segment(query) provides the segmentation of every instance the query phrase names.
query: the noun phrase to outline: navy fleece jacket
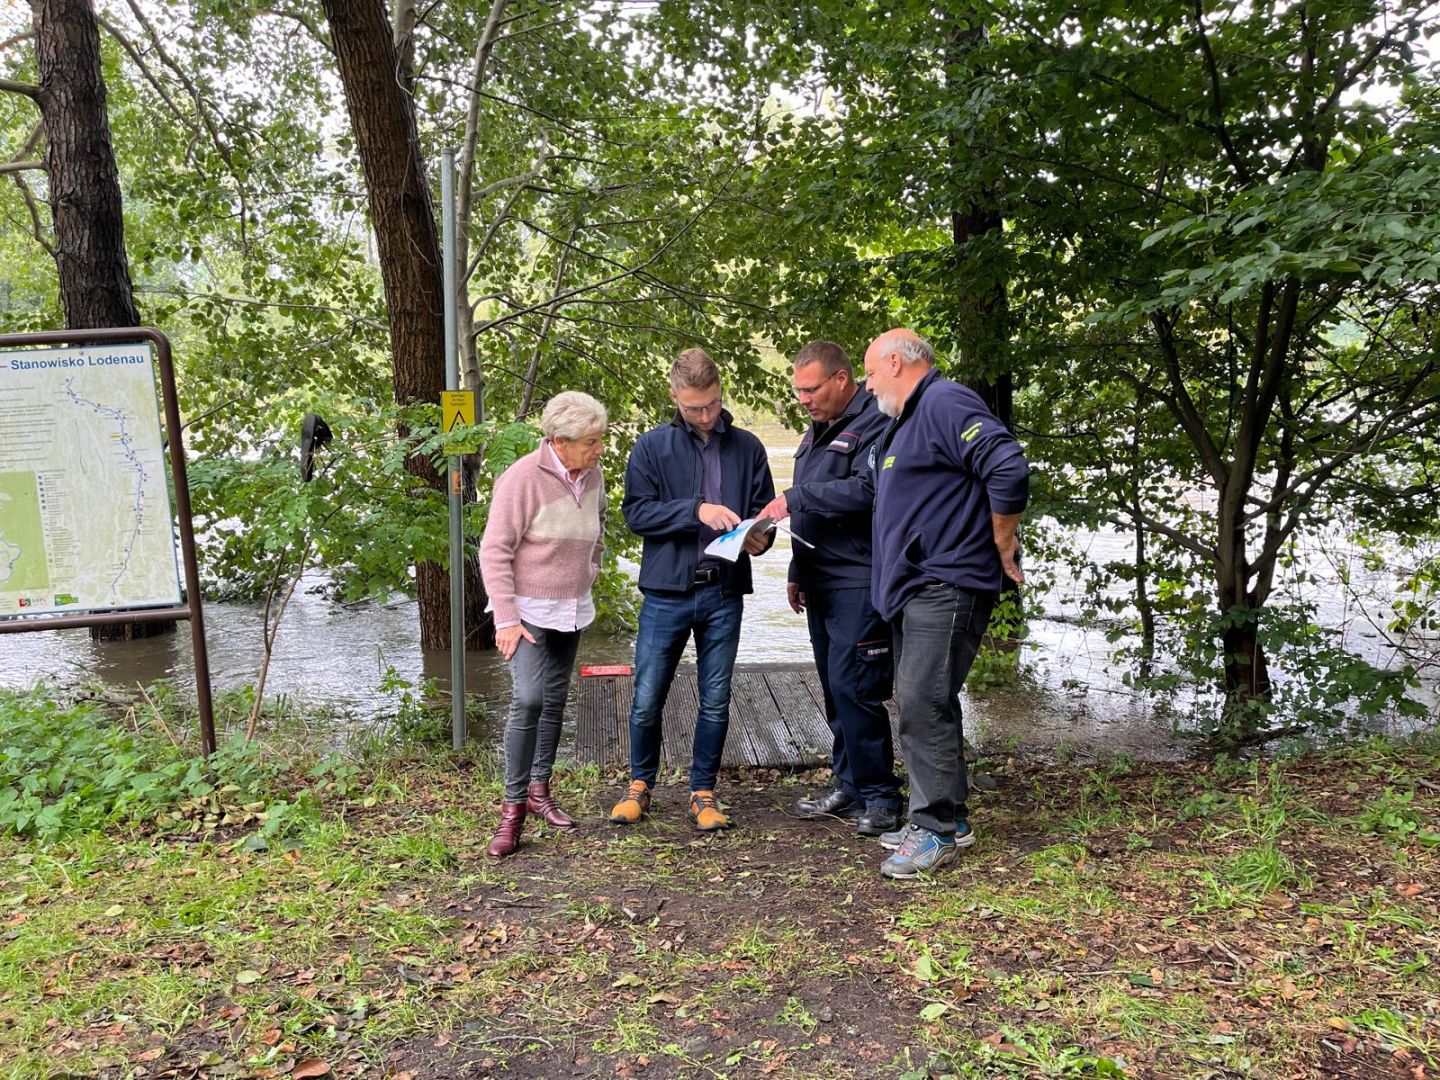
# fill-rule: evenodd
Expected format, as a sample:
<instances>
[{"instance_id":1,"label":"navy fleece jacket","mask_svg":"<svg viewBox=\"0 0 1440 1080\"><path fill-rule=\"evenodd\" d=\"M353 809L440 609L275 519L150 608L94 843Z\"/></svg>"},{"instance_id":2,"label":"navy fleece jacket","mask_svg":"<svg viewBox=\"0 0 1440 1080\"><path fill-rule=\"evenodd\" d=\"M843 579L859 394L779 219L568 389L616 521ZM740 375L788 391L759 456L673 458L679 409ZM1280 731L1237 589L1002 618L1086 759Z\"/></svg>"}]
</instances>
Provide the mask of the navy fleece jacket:
<instances>
[{"instance_id":1,"label":"navy fleece jacket","mask_svg":"<svg viewBox=\"0 0 1440 1080\"><path fill-rule=\"evenodd\" d=\"M1022 513L1028 501L1029 468L1019 444L972 390L940 377L934 369L914 388L899 416L873 448L876 496L873 532L872 600L879 615L893 622L907 602L928 584L946 583L981 592L999 593L1004 576L993 536L992 514Z\"/></svg>"},{"instance_id":2,"label":"navy fleece jacket","mask_svg":"<svg viewBox=\"0 0 1440 1080\"><path fill-rule=\"evenodd\" d=\"M696 515L702 500L703 466L696 440L677 412L673 422L646 432L637 441L628 460L622 510L627 526L644 540L638 585L642 591L685 592L692 588L699 559L697 538L707 541L722 534L701 523ZM722 412L723 429L710 435L720 443L722 503L743 518L754 517L775 495L766 449L755 435L733 426L729 412ZM746 595L752 591L750 556L742 554L735 564L721 563L722 582L727 592Z\"/></svg>"}]
</instances>

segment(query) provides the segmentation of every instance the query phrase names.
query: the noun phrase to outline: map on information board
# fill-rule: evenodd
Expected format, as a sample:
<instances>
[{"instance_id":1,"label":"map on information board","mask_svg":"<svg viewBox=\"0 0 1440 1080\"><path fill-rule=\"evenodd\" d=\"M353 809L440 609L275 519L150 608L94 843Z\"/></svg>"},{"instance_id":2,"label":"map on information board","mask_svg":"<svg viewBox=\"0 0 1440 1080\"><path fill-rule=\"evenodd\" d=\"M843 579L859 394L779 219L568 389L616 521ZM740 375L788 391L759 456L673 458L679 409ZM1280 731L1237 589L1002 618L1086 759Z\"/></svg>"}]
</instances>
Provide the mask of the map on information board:
<instances>
[{"instance_id":1,"label":"map on information board","mask_svg":"<svg viewBox=\"0 0 1440 1080\"><path fill-rule=\"evenodd\" d=\"M0 618L62 611L73 612L178 604L180 591L152 353L148 344L0 351Z\"/></svg>"}]
</instances>

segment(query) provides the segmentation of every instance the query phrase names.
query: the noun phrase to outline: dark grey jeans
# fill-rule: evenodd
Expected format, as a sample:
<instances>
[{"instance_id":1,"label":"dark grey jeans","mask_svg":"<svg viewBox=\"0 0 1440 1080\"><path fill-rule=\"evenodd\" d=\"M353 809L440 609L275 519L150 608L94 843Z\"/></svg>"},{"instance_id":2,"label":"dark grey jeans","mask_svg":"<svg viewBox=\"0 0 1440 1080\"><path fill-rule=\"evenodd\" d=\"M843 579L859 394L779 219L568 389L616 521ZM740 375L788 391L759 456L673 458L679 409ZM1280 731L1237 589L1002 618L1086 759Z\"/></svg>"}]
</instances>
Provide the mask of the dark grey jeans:
<instances>
[{"instance_id":1,"label":"dark grey jeans","mask_svg":"<svg viewBox=\"0 0 1440 1080\"><path fill-rule=\"evenodd\" d=\"M563 632L523 623L535 640L534 645L522 637L516 652L509 662L513 686L511 703L504 736L505 762L505 801L524 802L530 782L549 780L557 750L571 674L578 648L580 631Z\"/></svg>"},{"instance_id":2,"label":"dark grey jeans","mask_svg":"<svg viewBox=\"0 0 1440 1080\"><path fill-rule=\"evenodd\" d=\"M977 653L996 600L994 594L978 593L951 585L937 584L928 586L906 604L892 626L895 661L895 683L901 748L910 783L909 816L913 824L947 836L955 834L957 822L967 817L968 782L963 748L964 740L959 693Z\"/></svg>"}]
</instances>

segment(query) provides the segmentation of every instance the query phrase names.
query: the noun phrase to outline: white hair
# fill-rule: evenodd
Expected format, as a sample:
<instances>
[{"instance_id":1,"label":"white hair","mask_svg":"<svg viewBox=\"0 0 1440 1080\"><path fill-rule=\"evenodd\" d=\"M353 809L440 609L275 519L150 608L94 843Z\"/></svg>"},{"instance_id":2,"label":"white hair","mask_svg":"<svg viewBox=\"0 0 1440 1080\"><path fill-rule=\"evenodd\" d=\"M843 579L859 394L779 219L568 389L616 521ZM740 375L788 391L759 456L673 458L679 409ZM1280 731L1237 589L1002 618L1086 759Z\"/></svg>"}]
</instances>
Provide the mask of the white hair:
<instances>
[{"instance_id":1,"label":"white hair","mask_svg":"<svg viewBox=\"0 0 1440 1080\"><path fill-rule=\"evenodd\" d=\"M904 336L900 338L893 348L904 364L911 364L922 363L929 366L934 364L934 349L924 338Z\"/></svg>"},{"instance_id":2,"label":"white hair","mask_svg":"<svg viewBox=\"0 0 1440 1080\"><path fill-rule=\"evenodd\" d=\"M548 437L574 441L596 432L603 431L608 422L608 414L604 405L591 395L578 391L564 391L550 398L543 411L540 423L542 433Z\"/></svg>"}]
</instances>

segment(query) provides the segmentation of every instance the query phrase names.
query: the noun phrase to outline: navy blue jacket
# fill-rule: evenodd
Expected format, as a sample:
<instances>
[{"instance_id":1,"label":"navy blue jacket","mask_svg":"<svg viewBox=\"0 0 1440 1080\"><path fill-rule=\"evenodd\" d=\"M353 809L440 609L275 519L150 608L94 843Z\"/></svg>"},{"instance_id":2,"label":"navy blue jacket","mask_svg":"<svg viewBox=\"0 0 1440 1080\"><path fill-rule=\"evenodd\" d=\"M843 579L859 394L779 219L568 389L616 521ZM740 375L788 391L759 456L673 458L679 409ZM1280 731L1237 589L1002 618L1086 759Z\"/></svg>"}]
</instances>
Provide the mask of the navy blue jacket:
<instances>
[{"instance_id":1,"label":"navy blue jacket","mask_svg":"<svg viewBox=\"0 0 1440 1080\"><path fill-rule=\"evenodd\" d=\"M879 614L893 622L907 601L928 584L946 583L982 592L998 593L1004 577L993 534L992 515L1023 512L1028 500L1029 468L1019 444L972 390L943 378L934 369L914 388L898 418L874 446L876 498L873 537L872 603Z\"/></svg>"},{"instance_id":2,"label":"navy blue jacket","mask_svg":"<svg viewBox=\"0 0 1440 1080\"><path fill-rule=\"evenodd\" d=\"M872 394L861 385L839 418L827 424L813 423L795 454L794 485L784 492L791 515L790 525L797 535L815 545L814 550L794 541L789 578L803 590L870 587L874 490L868 458L870 449L890 422L879 410Z\"/></svg>"},{"instance_id":3,"label":"navy blue jacket","mask_svg":"<svg viewBox=\"0 0 1440 1080\"><path fill-rule=\"evenodd\" d=\"M628 460L622 511L629 529L643 538L643 551L638 585L644 591L683 592L692 588L698 562L699 538L707 542L722 533L702 524L696 515L701 502L703 467L696 439L678 412L670 423L647 432L638 439ZM724 429L710 435L720 443L722 503L743 518L754 517L775 495L766 449L755 435L733 426L729 412L721 411ZM749 555L742 554L734 565L721 560L722 582L728 592L741 594L753 592Z\"/></svg>"}]
</instances>

